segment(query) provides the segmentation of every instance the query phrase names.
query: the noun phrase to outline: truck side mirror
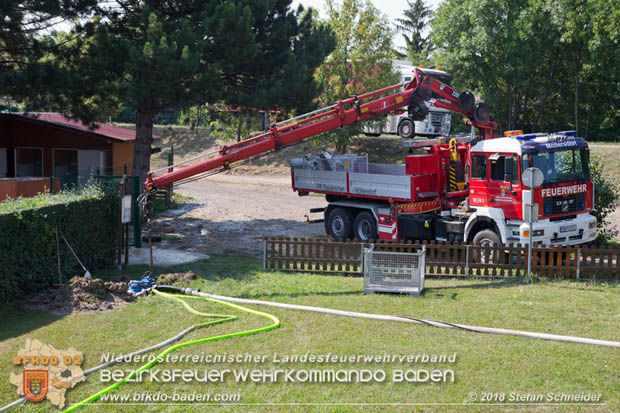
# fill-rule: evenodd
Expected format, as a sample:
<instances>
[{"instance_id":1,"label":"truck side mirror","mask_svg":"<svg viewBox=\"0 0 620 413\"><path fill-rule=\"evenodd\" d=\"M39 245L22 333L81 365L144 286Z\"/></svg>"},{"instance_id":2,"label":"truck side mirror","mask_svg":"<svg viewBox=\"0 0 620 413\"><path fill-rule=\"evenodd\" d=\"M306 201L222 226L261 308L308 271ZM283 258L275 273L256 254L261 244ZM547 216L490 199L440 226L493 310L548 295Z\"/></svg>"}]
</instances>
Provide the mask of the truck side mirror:
<instances>
[{"instance_id":1,"label":"truck side mirror","mask_svg":"<svg viewBox=\"0 0 620 413\"><path fill-rule=\"evenodd\" d=\"M514 164L513 163L514 161L512 157L505 157L504 160L504 181L511 182L513 178L513 174L512 173Z\"/></svg>"}]
</instances>

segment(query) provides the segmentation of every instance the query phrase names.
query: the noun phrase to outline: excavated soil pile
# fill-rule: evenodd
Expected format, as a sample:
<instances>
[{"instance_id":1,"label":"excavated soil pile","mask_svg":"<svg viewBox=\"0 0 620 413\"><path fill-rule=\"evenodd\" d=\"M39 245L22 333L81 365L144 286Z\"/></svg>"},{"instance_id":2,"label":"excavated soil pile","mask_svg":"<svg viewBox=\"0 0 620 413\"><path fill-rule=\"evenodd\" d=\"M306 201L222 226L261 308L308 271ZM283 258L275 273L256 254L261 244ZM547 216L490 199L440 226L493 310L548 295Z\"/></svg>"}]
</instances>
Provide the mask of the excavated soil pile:
<instances>
[{"instance_id":1,"label":"excavated soil pile","mask_svg":"<svg viewBox=\"0 0 620 413\"><path fill-rule=\"evenodd\" d=\"M123 306L134 298L127 293L128 281L112 282L105 282L100 279L93 279L77 276L70 279L68 284L63 285L60 289L50 289L36 296L27 302L27 306L32 309L45 311L55 314L62 315L74 313L90 313L106 311Z\"/></svg>"},{"instance_id":2,"label":"excavated soil pile","mask_svg":"<svg viewBox=\"0 0 620 413\"><path fill-rule=\"evenodd\" d=\"M172 273L164 274L160 275L157 279L157 283L160 284L169 285L174 283L179 282L186 284L191 280L197 279L197 275L190 271L185 273Z\"/></svg>"}]
</instances>

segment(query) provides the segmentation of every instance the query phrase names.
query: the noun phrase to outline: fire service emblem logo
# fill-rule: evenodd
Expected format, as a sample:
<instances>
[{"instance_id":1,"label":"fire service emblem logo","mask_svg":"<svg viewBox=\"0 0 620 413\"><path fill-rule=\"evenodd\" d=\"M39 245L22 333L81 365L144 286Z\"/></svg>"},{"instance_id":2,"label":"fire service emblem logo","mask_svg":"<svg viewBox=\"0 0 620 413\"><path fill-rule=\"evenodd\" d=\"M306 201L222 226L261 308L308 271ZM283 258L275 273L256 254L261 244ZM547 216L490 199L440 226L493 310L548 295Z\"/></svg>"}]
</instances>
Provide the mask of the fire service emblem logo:
<instances>
[{"instance_id":1,"label":"fire service emblem logo","mask_svg":"<svg viewBox=\"0 0 620 413\"><path fill-rule=\"evenodd\" d=\"M81 367L83 360L83 354L74 348L60 350L35 339L26 339L25 345L13 358L14 367L23 369L17 373L10 372L9 378L10 382L17 387L17 394L22 395L31 401L40 402L47 400L52 404L62 409L66 403L65 392L79 383L85 381L86 377Z\"/></svg>"},{"instance_id":2,"label":"fire service emblem logo","mask_svg":"<svg viewBox=\"0 0 620 413\"><path fill-rule=\"evenodd\" d=\"M48 370L23 370L23 387L24 395L30 400L36 402L44 400L48 392Z\"/></svg>"}]
</instances>

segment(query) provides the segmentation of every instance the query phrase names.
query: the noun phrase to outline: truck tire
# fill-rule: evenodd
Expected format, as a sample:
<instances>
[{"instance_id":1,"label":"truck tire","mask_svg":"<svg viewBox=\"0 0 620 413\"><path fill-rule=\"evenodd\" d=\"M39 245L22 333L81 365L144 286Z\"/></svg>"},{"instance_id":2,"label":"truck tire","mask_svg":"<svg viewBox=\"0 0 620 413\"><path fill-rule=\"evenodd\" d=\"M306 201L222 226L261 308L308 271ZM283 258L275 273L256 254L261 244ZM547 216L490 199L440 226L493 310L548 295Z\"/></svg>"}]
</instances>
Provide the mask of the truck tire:
<instances>
[{"instance_id":1,"label":"truck tire","mask_svg":"<svg viewBox=\"0 0 620 413\"><path fill-rule=\"evenodd\" d=\"M353 234L353 215L351 211L345 208L336 208L330 211L326 227L328 234L334 238L339 239L351 239Z\"/></svg>"},{"instance_id":2,"label":"truck tire","mask_svg":"<svg viewBox=\"0 0 620 413\"><path fill-rule=\"evenodd\" d=\"M487 229L479 232L474 236L473 241L473 246L492 247L501 244L500 237L492 230ZM481 263L485 263L487 264L494 263L497 257L494 257L494 252L490 250L488 258L485 253L482 249L478 258L477 254L474 255L474 261L478 261Z\"/></svg>"},{"instance_id":3,"label":"truck tire","mask_svg":"<svg viewBox=\"0 0 620 413\"><path fill-rule=\"evenodd\" d=\"M372 241L377 239L377 226L376 221L372 213L368 211L363 211L358 213L355 219L353 227L354 229L354 238L363 241Z\"/></svg>"},{"instance_id":4,"label":"truck tire","mask_svg":"<svg viewBox=\"0 0 620 413\"><path fill-rule=\"evenodd\" d=\"M415 125L413 121L409 119L404 119L399 123L398 128L398 135L402 137L400 138L406 139L410 139L414 137L415 135Z\"/></svg>"}]
</instances>

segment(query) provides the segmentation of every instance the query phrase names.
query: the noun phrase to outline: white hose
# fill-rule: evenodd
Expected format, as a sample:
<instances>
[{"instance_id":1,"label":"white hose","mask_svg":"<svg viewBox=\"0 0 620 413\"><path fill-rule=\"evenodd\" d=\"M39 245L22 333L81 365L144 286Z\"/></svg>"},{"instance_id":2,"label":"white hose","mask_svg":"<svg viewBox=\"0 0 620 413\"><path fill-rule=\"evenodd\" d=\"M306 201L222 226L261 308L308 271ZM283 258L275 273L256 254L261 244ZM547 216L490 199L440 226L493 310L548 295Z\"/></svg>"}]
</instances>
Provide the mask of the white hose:
<instances>
[{"instance_id":1,"label":"white hose","mask_svg":"<svg viewBox=\"0 0 620 413\"><path fill-rule=\"evenodd\" d=\"M481 333L497 335L504 335L540 339L615 348L620 348L620 342L601 340L586 338L516 330L474 326L431 320L427 320L407 317L353 312L319 307L290 304L258 300L238 298L200 292L196 289L184 288L183 293L193 295L225 301L274 307L295 310L358 318L426 325L441 328L449 328ZM154 346L143 349L125 356L121 356L114 360L85 371L83 375L88 375L100 369L117 363L127 358L160 348L167 344L177 340L195 329L194 325L178 335ZM24 403L27 399L23 397L1 408L0 412L4 412L10 408Z\"/></svg>"},{"instance_id":2,"label":"white hose","mask_svg":"<svg viewBox=\"0 0 620 413\"><path fill-rule=\"evenodd\" d=\"M200 292L199 290L191 289L186 289L185 293L226 301L268 306L294 310L306 311L341 316L407 323L427 325L442 328L450 328L488 334L513 336L582 344L595 345L605 347L620 348L620 342L551 334L507 329L473 326L430 320L411 318L401 316L397 316L373 314L345 311L311 306L297 305L266 301L230 297Z\"/></svg>"}]
</instances>

